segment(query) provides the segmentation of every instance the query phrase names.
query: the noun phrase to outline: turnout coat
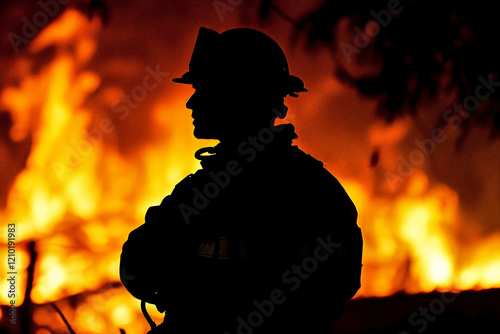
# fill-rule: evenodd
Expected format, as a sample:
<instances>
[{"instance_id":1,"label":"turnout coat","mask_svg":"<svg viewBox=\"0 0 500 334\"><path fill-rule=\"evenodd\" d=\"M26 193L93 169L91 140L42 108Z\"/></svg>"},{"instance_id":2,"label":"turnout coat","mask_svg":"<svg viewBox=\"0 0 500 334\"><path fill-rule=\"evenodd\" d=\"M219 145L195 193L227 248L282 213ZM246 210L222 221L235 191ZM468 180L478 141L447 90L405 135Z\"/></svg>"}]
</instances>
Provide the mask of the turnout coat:
<instances>
[{"instance_id":1,"label":"turnout coat","mask_svg":"<svg viewBox=\"0 0 500 334\"><path fill-rule=\"evenodd\" d=\"M360 285L362 242L361 232L356 223L357 213L354 205L338 181L325 169L321 163L292 144L292 140L297 137L291 124L284 124L247 138L236 145L229 146L219 145L198 154L203 168L182 180L160 205L148 208L144 224L131 232L123 247L120 266L121 280L129 292L137 298L156 305L160 311L166 311L165 320L154 332L183 333L333 333L332 322L339 318L347 301L354 296Z\"/></svg>"}]
</instances>

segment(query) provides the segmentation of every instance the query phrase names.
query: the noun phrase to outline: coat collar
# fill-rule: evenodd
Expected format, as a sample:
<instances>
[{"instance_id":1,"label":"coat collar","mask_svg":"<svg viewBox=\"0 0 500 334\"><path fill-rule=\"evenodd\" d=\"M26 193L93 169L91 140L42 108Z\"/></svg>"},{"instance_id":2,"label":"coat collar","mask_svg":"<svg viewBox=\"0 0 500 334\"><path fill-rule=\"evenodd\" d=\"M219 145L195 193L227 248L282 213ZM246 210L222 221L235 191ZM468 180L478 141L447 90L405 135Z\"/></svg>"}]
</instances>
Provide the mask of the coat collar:
<instances>
[{"instance_id":1,"label":"coat collar","mask_svg":"<svg viewBox=\"0 0 500 334\"><path fill-rule=\"evenodd\" d=\"M201 164L204 169L214 169L219 165L227 162L232 159L239 161L244 160L237 157L241 155L239 148L249 145L250 137L259 138L259 131L256 134L250 135L240 142L234 143L220 143L214 147L205 147L196 151L195 158L201 161ZM293 125L289 123L276 126L277 131L273 131L272 141L265 143L259 142L259 145L266 146L262 151L271 152L277 152L291 146L293 139L298 138ZM265 138L268 140L269 136Z\"/></svg>"}]
</instances>

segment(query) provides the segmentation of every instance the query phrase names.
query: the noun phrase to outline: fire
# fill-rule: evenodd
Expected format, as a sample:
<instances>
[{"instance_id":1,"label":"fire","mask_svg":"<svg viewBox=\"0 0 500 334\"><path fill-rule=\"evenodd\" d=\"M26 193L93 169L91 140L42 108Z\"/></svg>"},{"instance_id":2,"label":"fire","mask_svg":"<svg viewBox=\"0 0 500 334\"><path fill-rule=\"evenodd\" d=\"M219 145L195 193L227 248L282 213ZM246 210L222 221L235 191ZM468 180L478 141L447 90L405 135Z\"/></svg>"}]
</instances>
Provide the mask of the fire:
<instances>
[{"instance_id":1,"label":"fire","mask_svg":"<svg viewBox=\"0 0 500 334\"><path fill-rule=\"evenodd\" d=\"M194 140L189 115L184 106L188 96L180 90L177 99L156 101L151 114L150 140L136 150L125 154L119 151L117 129L121 120L109 116L110 104L125 91L121 86L102 87L100 74L85 69L98 48L97 37L101 27L98 19L90 20L75 10L67 10L32 41L26 55L20 55L13 72L21 84L8 87L0 91L0 106L11 113L14 123L9 136L15 142L31 137L32 147L25 168L19 173L10 190L6 207L1 213L2 222L16 222L18 229L18 272L25 272L29 262L29 255L24 244L31 239L36 241L38 256L31 300L40 305L56 301L77 332L102 333L124 328L130 333L146 332L146 325L139 310L139 304L119 285L118 264L122 245L130 231L142 222L147 207L159 203L182 178L199 167L191 153L204 144ZM364 239L364 251L362 285L357 297L386 296L402 290L411 293L500 287L500 233L483 238L477 233L463 239L464 223L459 219L460 199L455 191L442 184L431 184L423 171L416 171L407 181L403 192L394 197L382 197L359 180L338 177L357 206ZM64 331L64 325L54 319L54 310L39 305L32 317L40 329L37 334L48 333L43 327ZM32 56L48 47L55 48L54 57L38 71L33 70ZM19 275L17 305L23 301L27 275ZM399 140L404 134L404 127L398 127L386 140ZM100 96L101 105L85 103L94 95ZM76 306L64 298L80 295ZM0 288L4 292L8 284L1 277ZM0 294L0 303L8 304L5 294ZM161 323L161 316L157 315L154 320ZM384 137L383 130L375 136Z\"/></svg>"},{"instance_id":2,"label":"fire","mask_svg":"<svg viewBox=\"0 0 500 334\"><path fill-rule=\"evenodd\" d=\"M402 290L408 293L429 292L434 290L447 291L500 287L500 255L495 246L500 241L500 234L494 234L482 239L478 238L468 242L460 241L459 236L464 225L459 223L459 198L455 191L444 185L430 186L426 175L422 172L417 172L410 180L406 192L393 199L370 198L364 194L359 184L344 182L346 189L358 207L360 223L364 237L364 263L361 289L357 296L386 296Z\"/></svg>"}]
</instances>

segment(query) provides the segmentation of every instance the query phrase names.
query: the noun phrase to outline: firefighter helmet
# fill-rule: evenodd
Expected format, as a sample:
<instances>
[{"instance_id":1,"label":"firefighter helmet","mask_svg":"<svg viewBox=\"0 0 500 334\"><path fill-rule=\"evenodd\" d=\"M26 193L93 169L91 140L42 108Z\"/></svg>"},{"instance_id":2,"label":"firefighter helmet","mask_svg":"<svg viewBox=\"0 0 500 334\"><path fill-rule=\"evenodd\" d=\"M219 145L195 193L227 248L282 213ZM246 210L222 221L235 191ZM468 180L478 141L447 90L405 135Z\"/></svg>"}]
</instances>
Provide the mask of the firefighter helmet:
<instances>
[{"instance_id":1,"label":"firefighter helmet","mask_svg":"<svg viewBox=\"0 0 500 334\"><path fill-rule=\"evenodd\" d=\"M195 85L201 82L216 82L253 90L263 89L281 94L283 96L290 95L296 97L298 92L305 92L304 83L300 78L290 75L287 60L284 53L278 44L269 36L257 30L246 28L238 28L219 33L213 30L201 27L199 31L192 56L189 65L189 70L180 78L173 79L174 82Z\"/></svg>"}]
</instances>

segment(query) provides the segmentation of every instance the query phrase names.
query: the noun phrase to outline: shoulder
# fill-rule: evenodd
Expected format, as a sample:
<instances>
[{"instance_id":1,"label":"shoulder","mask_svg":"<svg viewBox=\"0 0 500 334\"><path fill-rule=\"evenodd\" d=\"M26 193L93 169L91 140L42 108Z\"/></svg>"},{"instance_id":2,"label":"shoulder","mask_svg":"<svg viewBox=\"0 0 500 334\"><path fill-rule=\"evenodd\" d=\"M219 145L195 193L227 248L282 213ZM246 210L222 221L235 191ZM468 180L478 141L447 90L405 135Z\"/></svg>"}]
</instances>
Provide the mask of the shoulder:
<instances>
[{"instance_id":1,"label":"shoulder","mask_svg":"<svg viewBox=\"0 0 500 334\"><path fill-rule=\"evenodd\" d=\"M323 162L304 152L296 146L292 146L287 152L283 162L287 165L287 169L293 174L306 180L312 186L319 188L325 187L330 189L333 188L344 189L336 178L324 166Z\"/></svg>"},{"instance_id":2,"label":"shoulder","mask_svg":"<svg viewBox=\"0 0 500 334\"><path fill-rule=\"evenodd\" d=\"M336 177L325 168L322 162L301 150L294 145L291 150L287 153L286 162L288 169L285 177L289 180L295 180L294 187L300 190L302 200L308 202L313 202L327 210L330 209L344 212L347 216L356 221L357 211L354 204L341 184Z\"/></svg>"}]
</instances>

